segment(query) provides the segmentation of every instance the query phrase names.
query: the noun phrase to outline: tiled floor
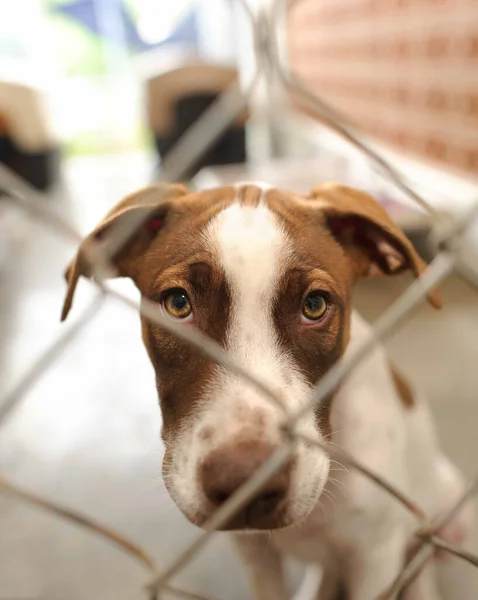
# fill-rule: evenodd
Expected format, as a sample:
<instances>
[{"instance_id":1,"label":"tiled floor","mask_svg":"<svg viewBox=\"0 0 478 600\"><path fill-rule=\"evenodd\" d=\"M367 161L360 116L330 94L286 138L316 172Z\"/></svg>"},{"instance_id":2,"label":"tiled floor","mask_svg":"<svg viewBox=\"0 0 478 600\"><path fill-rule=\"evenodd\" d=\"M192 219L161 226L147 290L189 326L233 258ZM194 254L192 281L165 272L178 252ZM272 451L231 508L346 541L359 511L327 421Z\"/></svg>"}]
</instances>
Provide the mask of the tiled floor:
<instances>
[{"instance_id":1,"label":"tiled floor","mask_svg":"<svg viewBox=\"0 0 478 600\"><path fill-rule=\"evenodd\" d=\"M160 477L162 450L158 435L160 423L152 371L139 338L139 320L131 310L110 301L91 325L34 386L0 433L0 471L29 489L42 493L118 529L149 550L160 564L166 564L197 532L186 522L167 495ZM0 495L0 599L130 600L143 598L142 587L147 579L145 572L129 558L91 534ZM435 409L444 446L469 477L478 471L478 293L454 278L444 285L445 309L439 314L423 306L389 343L393 358L429 395ZM30 363L67 325L58 324L64 288L62 272L75 247L36 223L23 219L14 255L6 271L0 273L0 386L11 388ZM141 156L100 162L85 160L68 168L68 182L75 195L50 201L63 215L71 217L84 232L123 194L145 183L150 169ZM245 581L226 537L219 535L198 559L177 579L187 588L229 600L250 598ZM355 302L365 315L374 320L409 280L389 282L379 281L359 287ZM85 282L81 287L72 317L77 318L94 290ZM127 282L117 282L117 288L136 294Z\"/></svg>"}]
</instances>

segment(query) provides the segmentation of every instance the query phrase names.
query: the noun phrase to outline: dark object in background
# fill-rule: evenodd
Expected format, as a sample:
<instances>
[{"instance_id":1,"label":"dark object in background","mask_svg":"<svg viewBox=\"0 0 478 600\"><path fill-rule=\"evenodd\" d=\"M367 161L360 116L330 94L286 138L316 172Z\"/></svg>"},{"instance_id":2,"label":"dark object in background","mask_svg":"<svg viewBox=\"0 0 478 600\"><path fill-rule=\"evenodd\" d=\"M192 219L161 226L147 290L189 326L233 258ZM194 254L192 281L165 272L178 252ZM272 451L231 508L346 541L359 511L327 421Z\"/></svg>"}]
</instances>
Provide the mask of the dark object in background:
<instances>
[{"instance_id":1,"label":"dark object in background","mask_svg":"<svg viewBox=\"0 0 478 600\"><path fill-rule=\"evenodd\" d=\"M24 179L34 187L42 191L46 191L55 184L58 178L60 159L60 150L55 148L34 152L29 152L22 150L7 136L0 135L0 163L4 164Z\"/></svg>"},{"instance_id":2,"label":"dark object in background","mask_svg":"<svg viewBox=\"0 0 478 600\"><path fill-rule=\"evenodd\" d=\"M153 137L160 160L163 161L179 139L188 130L228 87L237 81L237 70L231 67L211 64L198 60L192 60L188 62L183 60L179 64L149 78L146 85L148 125ZM245 124L247 117L247 111L243 111L205 152L197 160L181 178L185 181L190 180L204 167L245 163L246 159L246 143Z\"/></svg>"},{"instance_id":3,"label":"dark object in background","mask_svg":"<svg viewBox=\"0 0 478 600\"><path fill-rule=\"evenodd\" d=\"M59 177L60 167L60 149L51 130L48 111L41 92L29 86L12 82L0 81L0 161L38 190L47 191L55 184Z\"/></svg>"},{"instance_id":4,"label":"dark object in background","mask_svg":"<svg viewBox=\"0 0 478 600\"><path fill-rule=\"evenodd\" d=\"M237 125L233 124L217 139L209 149L205 151L184 175L184 179L192 179L203 167L244 163L246 159L246 138L244 125ZM168 134L154 133L156 149L163 160L176 143L189 128L216 100L217 95L209 94L198 94L179 98L175 103L173 111L174 117L173 130Z\"/></svg>"}]
</instances>

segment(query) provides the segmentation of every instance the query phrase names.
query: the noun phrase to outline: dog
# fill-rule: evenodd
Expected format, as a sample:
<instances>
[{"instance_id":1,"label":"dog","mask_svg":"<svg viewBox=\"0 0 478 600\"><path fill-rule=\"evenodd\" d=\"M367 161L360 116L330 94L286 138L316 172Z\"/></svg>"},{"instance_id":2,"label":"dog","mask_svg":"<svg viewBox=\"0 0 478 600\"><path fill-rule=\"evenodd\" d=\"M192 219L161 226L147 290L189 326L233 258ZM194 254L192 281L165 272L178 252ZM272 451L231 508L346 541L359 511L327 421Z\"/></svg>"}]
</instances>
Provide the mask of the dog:
<instances>
[{"instance_id":1,"label":"dog","mask_svg":"<svg viewBox=\"0 0 478 600\"><path fill-rule=\"evenodd\" d=\"M285 409L292 413L307 405L313 388L330 368L371 335L371 327L352 309L352 287L357 278L399 274L409 269L418 278L427 268L412 245L379 204L369 194L335 183L320 184L305 197L262 184L248 183L191 193L180 184L150 186L121 201L83 242L66 273L68 287L61 319L68 315L79 278L93 276L87 253L94 243L105 243L112 227L147 213L148 218L112 257L117 276L130 277L144 297L157 304L168 318L205 333L282 399ZM291 555L322 568L319 600L373 600L389 586L404 565L417 523L397 501L358 472L335 466L326 452L309 443L296 443L292 456L269 480L251 502L224 526L232 535L251 574L256 600L284 600L289 597L282 568L283 556ZM200 527L281 445L283 411L235 374L212 362L160 326L141 315L143 341L155 371L163 424L162 435L165 445L163 473L168 492L189 521ZM373 350L324 402L297 422L297 431L306 436L335 444L408 495L431 517L449 509L464 490L462 475L440 449L425 398L392 365L378 342ZM407 600L435 600L442 598L434 558L404 593ZM465 543L473 521L470 507L457 514L439 534L448 542ZM427 299L436 308L441 304L437 291L429 292Z\"/></svg>"}]
</instances>

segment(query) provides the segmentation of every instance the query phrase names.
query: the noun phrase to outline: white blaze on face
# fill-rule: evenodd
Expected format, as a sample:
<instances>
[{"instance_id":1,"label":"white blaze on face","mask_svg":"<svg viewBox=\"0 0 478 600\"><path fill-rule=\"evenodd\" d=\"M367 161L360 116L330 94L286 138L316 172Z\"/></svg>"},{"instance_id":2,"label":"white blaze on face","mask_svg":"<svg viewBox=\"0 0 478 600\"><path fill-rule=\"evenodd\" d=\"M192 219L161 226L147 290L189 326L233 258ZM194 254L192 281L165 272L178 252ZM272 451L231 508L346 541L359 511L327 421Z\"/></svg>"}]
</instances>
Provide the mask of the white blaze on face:
<instances>
[{"instance_id":1,"label":"white blaze on face","mask_svg":"<svg viewBox=\"0 0 478 600\"><path fill-rule=\"evenodd\" d=\"M263 202L256 207L245 206L235 203L220 213L211 225L209 232L217 252L219 263L224 270L231 294L231 309L226 341L227 349L233 357L258 376L278 384L276 368L282 354L279 348L277 334L274 330L272 311L278 284L284 268L284 263L290 248L286 235L277 222L274 215Z\"/></svg>"},{"instance_id":2,"label":"white blaze on face","mask_svg":"<svg viewBox=\"0 0 478 600\"><path fill-rule=\"evenodd\" d=\"M211 222L204 232L205 246L214 254L214 261L222 267L230 292L230 310L225 342L226 349L232 358L273 389L282 397L288 410L295 411L307 402L311 388L286 349L280 344L273 313L281 282L287 267L287 259L292 251L292 244L278 218L268 207L263 198L257 206L243 205L238 201L221 211ZM280 425L284 417L283 411L249 384L226 369L218 368L203 394L203 410L185 428L175 443L170 477L176 501L187 514L197 514L206 510L207 504L197 479L198 466L210 452L241 439L264 442L276 447L282 440ZM329 460L319 451L299 444L290 483L288 518L292 521L303 518L314 505L327 478ZM311 436L318 436L314 415L311 411L299 424L301 431ZM208 437L200 436L203 430L209 431Z\"/></svg>"}]
</instances>

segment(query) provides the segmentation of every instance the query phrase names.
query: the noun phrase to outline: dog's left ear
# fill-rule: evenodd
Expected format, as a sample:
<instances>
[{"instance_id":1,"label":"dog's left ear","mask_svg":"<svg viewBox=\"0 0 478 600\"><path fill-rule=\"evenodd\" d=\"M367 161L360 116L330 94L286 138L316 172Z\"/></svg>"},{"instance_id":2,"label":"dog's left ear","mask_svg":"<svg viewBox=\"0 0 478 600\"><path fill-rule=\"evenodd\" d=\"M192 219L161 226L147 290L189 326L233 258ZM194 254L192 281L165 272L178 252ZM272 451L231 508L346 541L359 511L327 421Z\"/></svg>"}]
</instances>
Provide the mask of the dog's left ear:
<instances>
[{"instance_id":1,"label":"dog's left ear","mask_svg":"<svg viewBox=\"0 0 478 600\"><path fill-rule=\"evenodd\" d=\"M417 278L423 273L427 266L417 253L411 243L379 203L366 193L335 183L325 183L313 189L308 198L318 203L318 207L325 216L327 224L335 238L339 241L351 258L358 277L373 277L379 275L392 275L410 269ZM428 293L427 298L432 306L439 309L442 303L439 293L433 290Z\"/></svg>"},{"instance_id":2,"label":"dog's left ear","mask_svg":"<svg viewBox=\"0 0 478 600\"><path fill-rule=\"evenodd\" d=\"M104 249L108 252L108 233L114 230L115 226L124 223L126 229L131 219L140 219L144 215L141 225L125 240L121 247L114 252L111 262L116 271L116 276L135 278L135 266L138 260L146 251L151 242L156 238L163 226L172 202L179 197L187 195L189 191L181 184L157 184L142 189L137 192L126 197L113 208L90 234L82 242L75 257L67 269L65 275L67 283L67 290L62 311L61 320L65 320L70 310L78 281L81 276L90 278L94 273L88 257L88 250L98 244L104 245Z\"/></svg>"}]
</instances>

